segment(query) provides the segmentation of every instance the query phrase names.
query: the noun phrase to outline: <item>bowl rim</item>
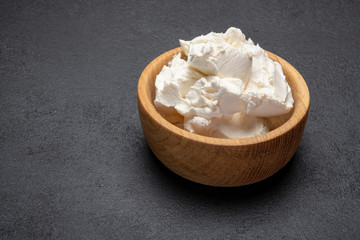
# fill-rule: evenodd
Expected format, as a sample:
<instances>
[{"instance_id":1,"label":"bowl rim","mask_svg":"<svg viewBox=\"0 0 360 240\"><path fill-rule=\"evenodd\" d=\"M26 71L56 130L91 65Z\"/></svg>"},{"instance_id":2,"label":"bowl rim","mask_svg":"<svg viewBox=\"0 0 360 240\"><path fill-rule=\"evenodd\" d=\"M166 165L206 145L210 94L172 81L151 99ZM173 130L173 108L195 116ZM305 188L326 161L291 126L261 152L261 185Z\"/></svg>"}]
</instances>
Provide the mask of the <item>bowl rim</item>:
<instances>
[{"instance_id":1,"label":"bowl rim","mask_svg":"<svg viewBox=\"0 0 360 240\"><path fill-rule=\"evenodd\" d=\"M279 127L274 129L269 132L257 136L246 138L230 139L205 136L196 134L180 128L172 124L162 117L160 113L156 109L153 103L146 93L145 85L146 79L152 71L153 66L156 66L161 59L172 56L182 51L181 47L177 47L162 54L150 62L143 71L139 79L137 89L137 99L139 108L141 104L143 110L146 111L149 117L158 124L179 137L202 143L209 145L224 146L246 146L260 144L280 137L290 131L294 127L298 125L304 118L306 118L309 111L310 103L310 95L308 87L305 81L301 75L290 63L278 56L270 52L265 50L269 57L275 61L279 62L283 68L286 67L291 69L297 76L297 84L303 85L304 92L302 92L303 101L305 108L296 108L296 103L294 103L294 108L292 116L283 124Z\"/></svg>"}]
</instances>

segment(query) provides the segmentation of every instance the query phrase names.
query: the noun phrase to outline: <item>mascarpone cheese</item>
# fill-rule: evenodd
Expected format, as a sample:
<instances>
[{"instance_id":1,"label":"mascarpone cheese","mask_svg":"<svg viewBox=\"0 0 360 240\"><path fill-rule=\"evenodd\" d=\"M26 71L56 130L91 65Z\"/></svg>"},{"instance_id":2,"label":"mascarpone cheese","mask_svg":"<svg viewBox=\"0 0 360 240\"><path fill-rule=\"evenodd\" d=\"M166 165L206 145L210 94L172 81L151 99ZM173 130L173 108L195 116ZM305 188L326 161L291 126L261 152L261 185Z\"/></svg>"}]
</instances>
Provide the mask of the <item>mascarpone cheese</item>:
<instances>
[{"instance_id":1,"label":"mascarpone cheese","mask_svg":"<svg viewBox=\"0 0 360 240\"><path fill-rule=\"evenodd\" d=\"M158 111L169 118L175 118L180 114L183 118L183 127L189 131L208 136L226 138L241 138L259 135L268 131L263 119L258 117L270 117L277 116L287 113L293 106L293 100L290 87L286 81L280 64L269 59L266 53L259 45L255 45L251 39L246 40L245 35L238 28L230 28L224 33L210 33L204 36L197 37L190 41L179 40L188 61L182 60L180 54L174 56L173 60L168 63L158 75L155 82L156 92L155 105Z\"/></svg>"}]
</instances>

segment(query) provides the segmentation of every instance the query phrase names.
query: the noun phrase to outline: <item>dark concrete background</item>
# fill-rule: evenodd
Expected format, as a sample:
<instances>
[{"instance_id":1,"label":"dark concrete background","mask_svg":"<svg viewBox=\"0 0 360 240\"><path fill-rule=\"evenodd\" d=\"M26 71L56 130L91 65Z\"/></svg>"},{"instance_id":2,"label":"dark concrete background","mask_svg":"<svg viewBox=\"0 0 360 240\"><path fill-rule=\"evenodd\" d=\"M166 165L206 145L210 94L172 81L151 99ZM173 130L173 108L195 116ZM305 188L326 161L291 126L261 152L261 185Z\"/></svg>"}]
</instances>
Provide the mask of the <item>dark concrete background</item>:
<instances>
[{"instance_id":1,"label":"dark concrete background","mask_svg":"<svg viewBox=\"0 0 360 240\"><path fill-rule=\"evenodd\" d=\"M303 2L277 1L94 1L0 1L0 239L360 239L360 122L359 117L360 63L360 1L307 1ZM298 150L289 164L280 172L266 181L246 187L226 189L208 187L192 183L177 176L162 166L149 149L144 138L137 113L136 90L138 78L147 64L158 55L177 46L179 37L188 40L211 31L224 32L230 26L238 27L262 47L279 55L295 66L307 81L311 95L311 109L306 130Z\"/></svg>"}]
</instances>

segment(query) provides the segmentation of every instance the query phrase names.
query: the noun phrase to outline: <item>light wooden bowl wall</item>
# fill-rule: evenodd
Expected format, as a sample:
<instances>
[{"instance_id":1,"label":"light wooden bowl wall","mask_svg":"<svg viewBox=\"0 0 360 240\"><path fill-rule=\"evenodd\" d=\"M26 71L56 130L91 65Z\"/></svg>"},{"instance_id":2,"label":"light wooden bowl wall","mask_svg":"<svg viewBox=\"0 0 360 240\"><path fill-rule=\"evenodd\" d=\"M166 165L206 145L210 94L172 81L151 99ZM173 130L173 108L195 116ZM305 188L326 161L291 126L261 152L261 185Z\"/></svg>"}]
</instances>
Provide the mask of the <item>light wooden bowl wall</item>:
<instances>
[{"instance_id":1,"label":"light wooden bowl wall","mask_svg":"<svg viewBox=\"0 0 360 240\"><path fill-rule=\"evenodd\" d=\"M269 120L274 130L259 136L241 139L224 139L207 137L191 133L172 124L163 118L154 107L155 89L154 85L156 76L161 70L172 58L174 54L182 52L181 48L176 48L159 56L148 65L140 76L137 93L139 114L144 134L150 147L159 160L170 169L179 175L192 181L207 185L218 186L240 186L257 182L269 177L281 169L292 157L300 143L308 115L310 100L309 90L304 80L297 70L287 62L274 54L267 52L271 59L281 64L287 80L292 90L294 101L294 108L292 112L280 118L273 118Z\"/></svg>"}]
</instances>

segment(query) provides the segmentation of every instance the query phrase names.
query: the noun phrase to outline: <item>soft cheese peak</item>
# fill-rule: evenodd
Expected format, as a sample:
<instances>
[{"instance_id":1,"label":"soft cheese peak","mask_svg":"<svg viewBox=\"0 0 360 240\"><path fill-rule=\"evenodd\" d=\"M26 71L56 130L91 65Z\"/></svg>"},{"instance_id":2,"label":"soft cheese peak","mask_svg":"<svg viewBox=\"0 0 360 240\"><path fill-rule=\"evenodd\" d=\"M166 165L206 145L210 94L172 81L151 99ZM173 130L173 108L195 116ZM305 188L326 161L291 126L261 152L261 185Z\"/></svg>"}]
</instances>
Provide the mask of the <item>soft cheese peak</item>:
<instances>
[{"instance_id":1,"label":"soft cheese peak","mask_svg":"<svg viewBox=\"0 0 360 240\"><path fill-rule=\"evenodd\" d=\"M191 66L208 75L215 75L221 77L232 77L239 78L246 82L249 77L252 64L251 54L244 45L254 46L254 45L250 38L247 42L243 33L238 29L234 28L230 28L225 34L212 32L204 36L197 37L190 41L186 41L180 40L180 44L184 52L188 57L188 62Z\"/></svg>"}]
</instances>

